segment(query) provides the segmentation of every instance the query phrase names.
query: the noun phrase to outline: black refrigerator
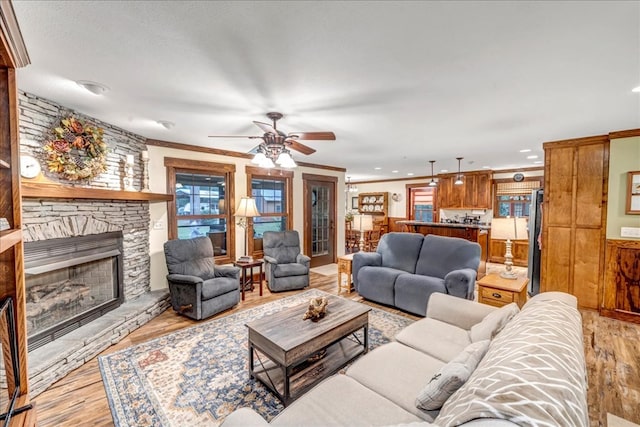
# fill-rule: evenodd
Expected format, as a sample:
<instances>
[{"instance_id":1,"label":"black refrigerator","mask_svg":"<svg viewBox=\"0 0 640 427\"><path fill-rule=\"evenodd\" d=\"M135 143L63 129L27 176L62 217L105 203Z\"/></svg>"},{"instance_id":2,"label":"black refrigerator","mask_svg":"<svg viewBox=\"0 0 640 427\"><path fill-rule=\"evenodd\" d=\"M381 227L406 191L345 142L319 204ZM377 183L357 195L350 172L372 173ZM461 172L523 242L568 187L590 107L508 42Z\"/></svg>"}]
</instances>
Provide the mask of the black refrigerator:
<instances>
[{"instance_id":1,"label":"black refrigerator","mask_svg":"<svg viewBox=\"0 0 640 427\"><path fill-rule=\"evenodd\" d=\"M540 291L541 249L542 213L543 189L532 190L531 203L529 214L528 230L529 236L528 261L528 277L529 279L528 292L530 296L537 295Z\"/></svg>"}]
</instances>

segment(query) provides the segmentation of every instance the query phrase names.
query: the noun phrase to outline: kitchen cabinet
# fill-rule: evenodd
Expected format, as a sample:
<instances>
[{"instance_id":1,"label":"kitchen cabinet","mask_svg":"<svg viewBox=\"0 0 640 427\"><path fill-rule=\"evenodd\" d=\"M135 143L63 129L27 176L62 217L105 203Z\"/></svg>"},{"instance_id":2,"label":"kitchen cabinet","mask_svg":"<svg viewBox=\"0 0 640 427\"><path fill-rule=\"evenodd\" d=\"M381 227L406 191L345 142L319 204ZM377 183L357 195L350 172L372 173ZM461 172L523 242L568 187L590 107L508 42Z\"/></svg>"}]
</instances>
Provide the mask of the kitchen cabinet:
<instances>
[{"instance_id":1,"label":"kitchen cabinet","mask_svg":"<svg viewBox=\"0 0 640 427\"><path fill-rule=\"evenodd\" d=\"M382 216L386 217L388 214L388 192L376 192L374 193L362 193L358 195L358 207L360 214L372 215L377 216Z\"/></svg>"},{"instance_id":2,"label":"kitchen cabinet","mask_svg":"<svg viewBox=\"0 0 640 427\"><path fill-rule=\"evenodd\" d=\"M469 172L463 174L463 185L455 185L456 178L457 174L438 175L438 207L442 209L492 209L491 189L492 185L492 172Z\"/></svg>"},{"instance_id":3,"label":"kitchen cabinet","mask_svg":"<svg viewBox=\"0 0 640 427\"><path fill-rule=\"evenodd\" d=\"M545 189L543 207L540 292L561 291L572 294L577 297L579 306L585 308L598 309L602 298L604 267L608 177L609 149L609 140L608 135L544 143L543 147L545 152Z\"/></svg>"}]
</instances>

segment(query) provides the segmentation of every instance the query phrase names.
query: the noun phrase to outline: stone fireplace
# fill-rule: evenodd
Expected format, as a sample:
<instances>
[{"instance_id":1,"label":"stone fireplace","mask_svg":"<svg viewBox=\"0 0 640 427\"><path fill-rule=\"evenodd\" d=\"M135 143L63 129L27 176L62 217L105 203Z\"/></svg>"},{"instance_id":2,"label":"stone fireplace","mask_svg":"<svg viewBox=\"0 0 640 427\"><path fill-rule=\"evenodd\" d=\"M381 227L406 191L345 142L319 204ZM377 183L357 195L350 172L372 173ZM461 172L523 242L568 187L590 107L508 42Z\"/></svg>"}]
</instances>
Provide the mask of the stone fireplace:
<instances>
[{"instance_id":1,"label":"stone fireplace","mask_svg":"<svg viewBox=\"0 0 640 427\"><path fill-rule=\"evenodd\" d=\"M26 307L28 341L29 350L34 350L70 332L118 307L123 302L122 245L122 231L85 236L54 239L26 243L24 248L25 258Z\"/></svg>"},{"instance_id":2,"label":"stone fireplace","mask_svg":"<svg viewBox=\"0 0 640 427\"><path fill-rule=\"evenodd\" d=\"M128 200L23 198L26 297L30 384L30 395L35 396L57 380L121 339L168 308L168 290L150 291L149 226L149 202Z\"/></svg>"}]
</instances>

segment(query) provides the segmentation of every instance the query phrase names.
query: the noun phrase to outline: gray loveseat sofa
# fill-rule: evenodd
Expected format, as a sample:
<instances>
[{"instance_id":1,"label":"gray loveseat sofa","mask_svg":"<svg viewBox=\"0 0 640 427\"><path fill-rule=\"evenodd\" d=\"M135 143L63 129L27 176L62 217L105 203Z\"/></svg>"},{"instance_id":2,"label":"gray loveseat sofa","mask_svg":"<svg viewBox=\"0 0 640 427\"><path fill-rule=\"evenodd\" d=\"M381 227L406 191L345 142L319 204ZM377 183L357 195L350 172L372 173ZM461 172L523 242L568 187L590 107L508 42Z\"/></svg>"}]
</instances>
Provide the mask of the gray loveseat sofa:
<instances>
[{"instance_id":1,"label":"gray loveseat sofa","mask_svg":"<svg viewBox=\"0 0 640 427\"><path fill-rule=\"evenodd\" d=\"M534 425L585 427L589 425L586 397L586 374L581 316L577 309L575 296L558 292L536 294L519 312L515 303L498 308L441 294L432 294L426 317L408 326L397 335L395 341L381 346L358 359L343 373L327 378L286 408L269 423L251 409L241 408L229 415L223 423L223 427L250 426L396 426L400 425L445 427L460 425L472 427ZM440 409L419 409L416 399L435 381L448 375L446 369L456 365L462 355L478 345L485 345L483 355L466 374L468 378L457 390L449 389L438 404Z\"/></svg>"},{"instance_id":2,"label":"gray loveseat sofa","mask_svg":"<svg viewBox=\"0 0 640 427\"><path fill-rule=\"evenodd\" d=\"M429 298L434 293L444 293L467 299L474 299L475 280L480 261L481 249L477 243L458 238L410 233L401 233L392 232L383 235L375 252L360 252L353 255L352 272L355 289L363 298L387 305L394 306L414 314L425 316Z\"/></svg>"}]
</instances>

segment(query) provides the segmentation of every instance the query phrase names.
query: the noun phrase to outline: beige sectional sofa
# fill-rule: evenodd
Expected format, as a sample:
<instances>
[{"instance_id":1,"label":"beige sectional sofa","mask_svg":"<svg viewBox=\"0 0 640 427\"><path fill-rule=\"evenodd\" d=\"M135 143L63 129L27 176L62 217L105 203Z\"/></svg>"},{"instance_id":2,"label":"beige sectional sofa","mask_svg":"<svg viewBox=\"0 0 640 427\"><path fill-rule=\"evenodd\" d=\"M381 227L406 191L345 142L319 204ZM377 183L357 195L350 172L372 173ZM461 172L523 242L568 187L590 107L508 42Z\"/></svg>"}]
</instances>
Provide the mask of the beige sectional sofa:
<instances>
[{"instance_id":1,"label":"beige sectional sofa","mask_svg":"<svg viewBox=\"0 0 640 427\"><path fill-rule=\"evenodd\" d=\"M581 321L574 296L562 293L550 292L536 295L519 311L514 304L499 309L444 294L433 294L429 302L426 318L416 321L398 334L395 341L376 348L353 363L344 374L337 374L323 381L284 410L269 423L254 411L244 408L237 410L225 419L223 426L385 426L398 425L425 426L481 426L556 425L587 426L586 380ZM450 397L443 390L451 385L451 371L457 360L473 348L484 347L478 367L471 367L470 376ZM441 409L427 410L418 408L416 398L428 395L427 406L435 404L429 397L434 388L446 399Z\"/></svg>"}]
</instances>

